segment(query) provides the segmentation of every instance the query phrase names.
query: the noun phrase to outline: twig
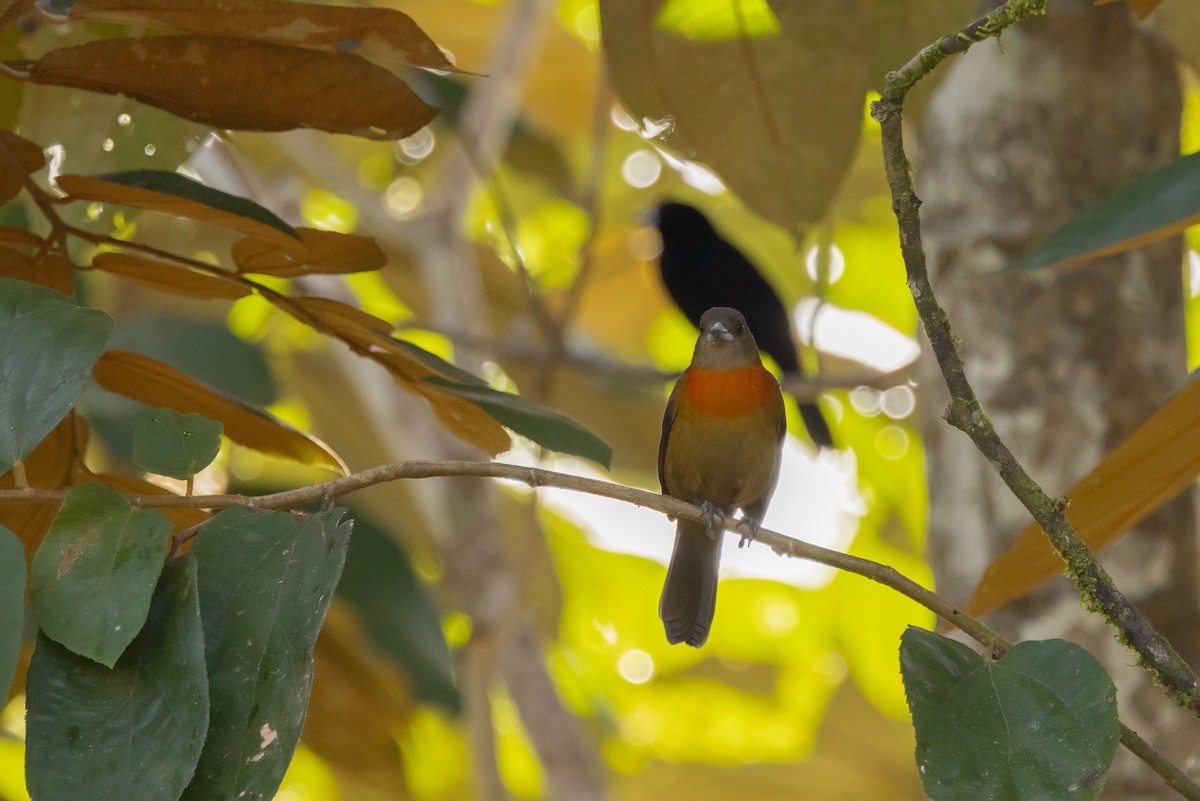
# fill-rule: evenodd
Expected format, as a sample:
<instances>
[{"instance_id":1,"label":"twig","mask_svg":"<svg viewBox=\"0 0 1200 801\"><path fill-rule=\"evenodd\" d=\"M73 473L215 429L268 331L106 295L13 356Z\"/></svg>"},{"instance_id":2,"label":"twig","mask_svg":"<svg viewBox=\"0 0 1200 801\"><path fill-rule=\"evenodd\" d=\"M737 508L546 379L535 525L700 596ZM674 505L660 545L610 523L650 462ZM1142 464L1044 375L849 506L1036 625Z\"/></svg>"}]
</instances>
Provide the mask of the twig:
<instances>
[{"instance_id":1,"label":"twig","mask_svg":"<svg viewBox=\"0 0 1200 801\"><path fill-rule=\"evenodd\" d=\"M188 496L168 495L125 495L129 502L144 508L194 508L221 509L241 506L259 509L289 509L342 496L367 487L396 480L454 476L483 477L514 480L532 487L554 487L610 498L659 511L673 518L709 523L705 510L666 495L623 485L538 468L494 462L438 461L410 461L382 465L320 484L261 496L227 495ZM761 527L755 538L780 555L812 561L861 576L895 590L955 626L984 646L992 659L999 658L1011 646L1010 641L978 619L968 615L891 566L817 546ZM1121 741L1185 797L1200 801L1200 788L1128 728L1122 726ZM29 489L21 490L0 490L0 502L16 500L28 502L55 503L63 501L67 491ZM725 530L745 537L752 533L745 522L726 517L716 521ZM173 541L173 553L204 529L202 525L183 531Z\"/></svg>"},{"instance_id":2,"label":"twig","mask_svg":"<svg viewBox=\"0 0 1200 801\"><path fill-rule=\"evenodd\" d=\"M1055 550L1066 561L1068 574L1087 608L1098 613L1118 629L1118 639L1137 653L1139 663L1148 669L1174 700L1200 716L1200 679L1168 642L1119 591L1064 516L1065 502L1051 497L1031 479L995 431L969 381L946 313L936 299L929 279L921 235L919 207L903 142L902 111L907 91L948 56L965 51L971 44L999 34L1004 28L1028 16L1044 13L1046 0L1009 0L1005 5L956 33L922 50L904 69L889 74L881 99L872 104L872 116L881 124L884 165L899 226L901 248L912 297L951 396L945 419L968 435L1044 530Z\"/></svg>"}]
</instances>

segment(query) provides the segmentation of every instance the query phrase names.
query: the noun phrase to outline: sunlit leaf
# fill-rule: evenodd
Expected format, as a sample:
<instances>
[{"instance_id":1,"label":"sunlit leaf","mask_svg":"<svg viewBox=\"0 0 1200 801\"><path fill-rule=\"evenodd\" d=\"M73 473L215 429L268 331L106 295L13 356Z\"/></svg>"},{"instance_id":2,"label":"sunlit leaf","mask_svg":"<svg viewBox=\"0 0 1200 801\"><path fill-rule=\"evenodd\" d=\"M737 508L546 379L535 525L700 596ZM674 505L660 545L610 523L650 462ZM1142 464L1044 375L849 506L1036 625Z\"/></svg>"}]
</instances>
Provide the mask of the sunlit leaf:
<instances>
[{"instance_id":1,"label":"sunlit leaf","mask_svg":"<svg viewBox=\"0 0 1200 801\"><path fill-rule=\"evenodd\" d=\"M1060 640L1019 642L997 661L985 660L963 644L917 628L909 628L901 638L901 669L917 738L916 763L927 794L935 801L961 801L986 798L995 801L1039 801L1050 798L1069 800L1095 799L1101 790L1119 740L1115 686L1103 667L1083 647Z\"/></svg>"},{"instance_id":2,"label":"sunlit leaf","mask_svg":"<svg viewBox=\"0 0 1200 801\"><path fill-rule=\"evenodd\" d=\"M1126 534L1132 527L1193 484L1200 471L1200 380L1195 379L1170 399L1066 493L1066 517L1081 538L1094 552ZM992 561L965 608L972 615L982 615L1030 591L1050 577L1063 574L1063 562L1049 544L1040 526L1033 522L1018 535L1011 546Z\"/></svg>"},{"instance_id":3,"label":"sunlit leaf","mask_svg":"<svg viewBox=\"0 0 1200 801\"><path fill-rule=\"evenodd\" d=\"M1200 221L1200 152L1181 157L1164 166L1142 174L1077 213L1033 251L1013 262L1008 269L1032 269L1050 266L1066 266L1118 253L1175 236Z\"/></svg>"},{"instance_id":4,"label":"sunlit leaf","mask_svg":"<svg viewBox=\"0 0 1200 801\"><path fill-rule=\"evenodd\" d=\"M389 8L331 6L294 2L271 2L264 0L190 0L186 4L175 0L82 0L69 9L72 20L99 20L138 25L157 25L188 33L239 37L332 52L350 52L395 68L403 64L447 70L454 69L439 47L405 13Z\"/></svg>"},{"instance_id":5,"label":"sunlit leaf","mask_svg":"<svg viewBox=\"0 0 1200 801\"><path fill-rule=\"evenodd\" d=\"M200 384L166 364L142 355L125 351L109 350L102 355L92 370L94 378L105 389L154 407L170 407L181 413L197 413L208 419L222 422L226 436L238 443L260 451L345 473L348 469L339 457L319 441L292 428L263 411L234 400Z\"/></svg>"},{"instance_id":6,"label":"sunlit leaf","mask_svg":"<svg viewBox=\"0 0 1200 801\"><path fill-rule=\"evenodd\" d=\"M220 128L269 131L311 128L375 139L398 139L412 134L436 117L437 110L427 105L401 80L386 69L348 52L327 52L227 36L180 35L149 38L96 40L81 45L53 50L32 63L20 62L8 65L26 74L33 83L70 86L92 91L129 96L192 121Z\"/></svg>"},{"instance_id":7,"label":"sunlit leaf","mask_svg":"<svg viewBox=\"0 0 1200 801\"><path fill-rule=\"evenodd\" d=\"M125 498L98 484L85 484L71 488L31 564L30 596L39 627L50 638L76 653L111 668L143 626L166 554L170 523L162 514L152 510L134 510Z\"/></svg>"},{"instance_id":8,"label":"sunlit leaf","mask_svg":"<svg viewBox=\"0 0 1200 801\"><path fill-rule=\"evenodd\" d=\"M1124 0L1128 5L1140 19L1146 19L1160 4L1163 0ZM1095 0L1097 5L1103 5L1115 2L1119 2L1121 0Z\"/></svg>"},{"instance_id":9,"label":"sunlit leaf","mask_svg":"<svg viewBox=\"0 0 1200 801\"><path fill-rule=\"evenodd\" d=\"M0 278L0 473L7 472L14 462L23 458L49 433L76 403L88 378L88 372L99 356L113 324L112 319L98 311L79 307L59 292L17 280Z\"/></svg>"},{"instance_id":10,"label":"sunlit leaf","mask_svg":"<svg viewBox=\"0 0 1200 801\"><path fill-rule=\"evenodd\" d=\"M210 464L220 449L222 426L219 422L208 420L198 414L181 414L168 407L152 410L141 416L135 425L133 443L133 461L138 467L147 472L183 480L192 477Z\"/></svg>"},{"instance_id":11,"label":"sunlit leaf","mask_svg":"<svg viewBox=\"0 0 1200 801\"><path fill-rule=\"evenodd\" d=\"M204 645L197 592L195 563L189 556L168 563L156 588L144 628L111 670L73 653L44 636L40 637L28 674L27 776L30 792L41 801L73 801L86 798L149 801L177 798L193 774L209 719L208 684L204 667Z\"/></svg>"},{"instance_id":12,"label":"sunlit leaf","mask_svg":"<svg viewBox=\"0 0 1200 801\"><path fill-rule=\"evenodd\" d=\"M559 413L514 394L503 392L487 387L465 385L437 377L433 377L425 380L441 390L477 405L506 427L553 451L584 457L607 467L611 465L612 449L594 434L573 420Z\"/></svg>"},{"instance_id":13,"label":"sunlit leaf","mask_svg":"<svg viewBox=\"0 0 1200 801\"><path fill-rule=\"evenodd\" d=\"M214 224L273 242L287 243L298 241L298 233L269 210L252 201L214 189L178 173L167 171L137 170L94 177L74 175L59 175L56 184L73 199L115 204L165 213Z\"/></svg>"},{"instance_id":14,"label":"sunlit leaf","mask_svg":"<svg viewBox=\"0 0 1200 801\"><path fill-rule=\"evenodd\" d=\"M386 264L386 257L375 240L371 238L310 228L296 228L301 242L267 242L250 236L233 244L232 257L240 272L266 274L281 277L295 277L313 274L343 274L375 270Z\"/></svg>"},{"instance_id":15,"label":"sunlit leaf","mask_svg":"<svg viewBox=\"0 0 1200 801\"><path fill-rule=\"evenodd\" d=\"M666 6L634 0L600 0L604 47L612 83L632 116L641 123L644 134L708 165L751 209L792 231L823 216L853 157L861 128L864 98L870 83L866 12L862 0L812 0L802 3L761 3L744 0L673 0ZM726 21L715 25L721 36L713 35L715 17ZM660 14L669 13L670 26L662 23Z\"/></svg>"},{"instance_id":16,"label":"sunlit leaf","mask_svg":"<svg viewBox=\"0 0 1200 801\"><path fill-rule=\"evenodd\" d=\"M21 542L12 531L0 525L0 698L6 698L17 664L21 646L24 617L24 593L26 582L26 562Z\"/></svg>"},{"instance_id":17,"label":"sunlit leaf","mask_svg":"<svg viewBox=\"0 0 1200 801\"><path fill-rule=\"evenodd\" d=\"M198 563L199 589L212 712L208 734L194 779L182 796L185 801L220 798L259 801L273 797L300 737L311 687L314 645L343 566L351 528L340 509L313 515L231 509L217 515L201 530L192 551Z\"/></svg>"},{"instance_id":18,"label":"sunlit leaf","mask_svg":"<svg viewBox=\"0 0 1200 801\"><path fill-rule=\"evenodd\" d=\"M213 275L202 273L183 267L115 252L100 254L93 259L92 268L108 273L131 279L156 290L186 297L202 299L237 299L251 294L251 289L245 285Z\"/></svg>"},{"instance_id":19,"label":"sunlit leaf","mask_svg":"<svg viewBox=\"0 0 1200 801\"><path fill-rule=\"evenodd\" d=\"M45 158L41 147L23 138L6 131L0 131L0 204L6 203L16 196L23 186L27 176L45 166Z\"/></svg>"}]
</instances>

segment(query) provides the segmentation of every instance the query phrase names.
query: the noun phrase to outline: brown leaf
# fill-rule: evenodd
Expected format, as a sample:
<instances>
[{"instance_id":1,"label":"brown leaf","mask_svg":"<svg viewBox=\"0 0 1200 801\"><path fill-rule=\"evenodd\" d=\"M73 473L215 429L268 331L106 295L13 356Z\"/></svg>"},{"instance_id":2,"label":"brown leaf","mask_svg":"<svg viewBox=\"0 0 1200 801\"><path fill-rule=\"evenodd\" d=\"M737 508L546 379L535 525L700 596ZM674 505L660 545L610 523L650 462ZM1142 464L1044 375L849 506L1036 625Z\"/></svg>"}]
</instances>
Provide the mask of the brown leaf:
<instances>
[{"instance_id":1,"label":"brown leaf","mask_svg":"<svg viewBox=\"0 0 1200 801\"><path fill-rule=\"evenodd\" d=\"M18 194L24 184L24 180L27 175L40 169L45 166L45 157L41 147L21 137L6 131L0 131L0 144L7 153L0 155L0 204L6 203Z\"/></svg>"},{"instance_id":2,"label":"brown leaf","mask_svg":"<svg viewBox=\"0 0 1200 801\"><path fill-rule=\"evenodd\" d=\"M93 377L105 389L155 407L170 407L182 413L198 413L205 417L223 423L225 435L236 442L259 451L344 473L349 472L340 458L321 442L290 427L262 411L228 398L200 384L176 369L146 356L125 351L111 350L101 355L93 369Z\"/></svg>"},{"instance_id":3,"label":"brown leaf","mask_svg":"<svg viewBox=\"0 0 1200 801\"><path fill-rule=\"evenodd\" d=\"M221 209L176 195L136 186L131 186L94 177L77 175L59 175L56 180L58 187L69 195L72 200L103 202L163 213L221 226L225 228L272 242L295 242L292 238L282 231L246 216Z\"/></svg>"},{"instance_id":4,"label":"brown leaf","mask_svg":"<svg viewBox=\"0 0 1200 801\"><path fill-rule=\"evenodd\" d=\"M1066 494L1069 502L1065 516L1093 552L1123 536L1135 525L1193 483L1200 472L1200 380L1193 380L1159 409ZM1052 550L1040 526L1033 523L1020 533L1010 548L990 563L965 610L972 615L984 614L1038 587L1044 581L1063 572L1063 560Z\"/></svg>"},{"instance_id":5,"label":"brown leaf","mask_svg":"<svg viewBox=\"0 0 1200 801\"><path fill-rule=\"evenodd\" d=\"M350 339L356 343L369 347L375 344L376 335L386 337L391 334L393 327L391 323L340 301L319 297L304 297L294 296L287 299L289 305L294 305L312 320L300 319L311 324L315 322L316 326ZM425 374L433 374L429 370Z\"/></svg>"},{"instance_id":6,"label":"brown leaf","mask_svg":"<svg viewBox=\"0 0 1200 801\"><path fill-rule=\"evenodd\" d=\"M386 257L374 239L309 228L296 228L302 242L273 240L268 242L250 236L233 244L232 257L240 272L272 275L279 277L295 277L313 274L342 274L376 270L386 264Z\"/></svg>"},{"instance_id":7,"label":"brown leaf","mask_svg":"<svg viewBox=\"0 0 1200 801\"><path fill-rule=\"evenodd\" d=\"M645 133L708 165L751 209L790 230L823 217L852 160L863 123L863 104L870 84L867 16L863 0L809 0L805 2L752 4L757 14L746 13L747 3L667 3L636 0L600 0L603 42L613 84L632 116L641 122Z\"/></svg>"},{"instance_id":8,"label":"brown leaf","mask_svg":"<svg viewBox=\"0 0 1200 801\"><path fill-rule=\"evenodd\" d=\"M452 71L453 66L438 47L409 16L393 9L333 6L259 0L155 0L84 0L71 7L70 18L74 20L100 20L127 24L160 26L188 33L245 38L331 52L351 53L391 66L406 64Z\"/></svg>"},{"instance_id":9,"label":"brown leaf","mask_svg":"<svg viewBox=\"0 0 1200 801\"><path fill-rule=\"evenodd\" d=\"M458 437L477 446L493 457L513 447L511 437L497 421L476 405L426 384L411 385L413 390L428 400L438 420L450 431Z\"/></svg>"},{"instance_id":10,"label":"brown leaf","mask_svg":"<svg viewBox=\"0 0 1200 801\"><path fill-rule=\"evenodd\" d=\"M51 51L35 62L9 65L26 73L33 83L70 86L103 93L126 95L190 120L220 128L267 131L313 128L375 139L399 139L414 133L434 118L438 110L424 103L404 82L385 69L353 54L319 51L233 37L184 35L152 38L99 40Z\"/></svg>"},{"instance_id":11,"label":"brown leaf","mask_svg":"<svg viewBox=\"0 0 1200 801\"><path fill-rule=\"evenodd\" d=\"M70 412L23 461L28 485L39 489L60 490L87 479L82 463L82 454L86 446L86 426L76 414ZM0 523L17 534L25 549L27 557L31 558L48 530L60 504L56 503L30 503L22 501L0 501ZM0 476L0 488L8 489L16 488L12 471Z\"/></svg>"},{"instance_id":12,"label":"brown leaf","mask_svg":"<svg viewBox=\"0 0 1200 801\"><path fill-rule=\"evenodd\" d=\"M0 226L0 247L17 248L36 248L45 245L44 239L23 228L10 226Z\"/></svg>"},{"instance_id":13,"label":"brown leaf","mask_svg":"<svg viewBox=\"0 0 1200 801\"><path fill-rule=\"evenodd\" d=\"M93 260L92 267L101 271L131 279L156 290L186 297L205 299L221 299L234 300L251 294L250 288L233 280L194 271L187 268L133 256L125 253L110 252L97 255Z\"/></svg>"},{"instance_id":14,"label":"brown leaf","mask_svg":"<svg viewBox=\"0 0 1200 801\"><path fill-rule=\"evenodd\" d=\"M11 278L45 286L72 297L74 290L74 265L64 254L45 250L32 259L19 251L0 247L0 277Z\"/></svg>"},{"instance_id":15,"label":"brown leaf","mask_svg":"<svg viewBox=\"0 0 1200 801\"><path fill-rule=\"evenodd\" d=\"M429 402L436 417L453 434L495 456L511 447L511 439L504 427L477 405L446 392L423 380L441 374L412 355L389 336L393 326L386 321L340 302L323 298L283 297L276 299L268 297L279 309L308 324L335 335L351 346L355 352L384 366L402 387L425 398ZM453 380L455 376L442 376Z\"/></svg>"},{"instance_id":16,"label":"brown leaf","mask_svg":"<svg viewBox=\"0 0 1200 801\"><path fill-rule=\"evenodd\" d=\"M1145 19L1159 6L1162 0L1125 0L1130 9L1137 15L1139 19ZM1103 5L1120 1L1118 0L1096 0L1096 5Z\"/></svg>"}]
</instances>

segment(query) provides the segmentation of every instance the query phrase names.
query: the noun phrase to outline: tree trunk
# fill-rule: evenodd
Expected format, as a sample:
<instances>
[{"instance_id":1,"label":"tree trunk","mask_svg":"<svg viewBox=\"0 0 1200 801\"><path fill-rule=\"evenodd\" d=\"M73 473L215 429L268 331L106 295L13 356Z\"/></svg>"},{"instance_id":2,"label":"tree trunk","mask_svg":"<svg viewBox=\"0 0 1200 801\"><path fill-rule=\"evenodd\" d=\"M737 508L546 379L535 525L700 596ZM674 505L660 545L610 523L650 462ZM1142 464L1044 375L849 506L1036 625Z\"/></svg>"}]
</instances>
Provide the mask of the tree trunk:
<instances>
[{"instance_id":1,"label":"tree trunk","mask_svg":"<svg viewBox=\"0 0 1200 801\"><path fill-rule=\"evenodd\" d=\"M1033 247L1077 210L1140 173L1178 156L1181 94L1172 53L1121 4L1096 8L1089 0L1057 0L1046 17L1027 21L954 61L930 105L917 173L932 278L962 345L967 371L997 430L1029 472L1050 494L1063 494L1166 399L1184 381L1186 366L1179 240L1064 270L999 273L1008 261ZM1031 519L968 439L939 420L948 397L931 356L922 370L931 499L930 553L940 592L954 602L965 602L987 565ZM1200 722L1167 702L1097 617L1086 614L1064 579L1004 609L995 620L1014 639L1064 637L1082 643L1103 660L1119 686L1120 716L1182 766L1200 752ZM1195 513L1189 491L1100 555L1121 588L1194 666L1200 649L1196 576ZM1121 756L1104 796L1123 799L1173 797L1156 776Z\"/></svg>"}]
</instances>

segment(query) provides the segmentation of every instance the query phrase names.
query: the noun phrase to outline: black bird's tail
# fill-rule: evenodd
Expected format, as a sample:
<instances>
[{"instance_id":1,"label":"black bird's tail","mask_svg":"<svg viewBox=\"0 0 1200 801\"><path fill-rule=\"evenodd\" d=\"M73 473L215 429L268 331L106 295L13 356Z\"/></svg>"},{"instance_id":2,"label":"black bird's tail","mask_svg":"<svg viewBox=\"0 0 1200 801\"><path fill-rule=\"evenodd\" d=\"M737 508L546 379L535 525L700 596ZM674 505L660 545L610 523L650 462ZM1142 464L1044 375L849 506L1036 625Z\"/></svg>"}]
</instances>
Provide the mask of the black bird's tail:
<instances>
[{"instance_id":1,"label":"black bird's tail","mask_svg":"<svg viewBox=\"0 0 1200 801\"><path fill-rule=\"evenodd\" d=\"M815 445L819 448L834 448L832 433L818 406L814 403L798 403L801 418L810 437Z\"/></svg>"},{"instance_id":2,"label":"black bird's tail","mask_svg":"<svg viewBox=\"0 0 1200 801\"><path fill-rule=\"evenodd\" d=\"M701 647L708 637L715 610L715 602L722 537L710 538L704 524L687 521L679 521L673 551L660 602L660 617L664 623L667 640L672 644L683 642L694 647Z\"/></svg>"}]
</instances>

